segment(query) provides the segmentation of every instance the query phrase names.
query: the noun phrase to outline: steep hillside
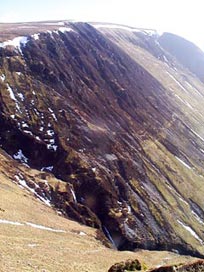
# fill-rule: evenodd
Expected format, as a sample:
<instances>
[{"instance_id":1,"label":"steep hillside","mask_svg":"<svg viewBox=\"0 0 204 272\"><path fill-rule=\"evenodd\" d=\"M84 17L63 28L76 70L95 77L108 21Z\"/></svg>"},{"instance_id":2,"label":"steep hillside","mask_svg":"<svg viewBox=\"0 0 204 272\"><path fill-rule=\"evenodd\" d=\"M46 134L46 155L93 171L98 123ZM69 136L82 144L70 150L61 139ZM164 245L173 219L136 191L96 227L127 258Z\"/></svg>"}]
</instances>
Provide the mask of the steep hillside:
<instances>
[{"instance_id":1,"label":"steep hillside","mask_svg":"<svg viewBox=\"0 0 204 272\"><path fill-rule=\"evenodd\" d=\"M20 272L24 271L35 272L68 272L84 271L89 272L102 272L107 271L114 263L129 259L139 259L143 266L149 270L162 265L171 265L183 263L190 263L196 259L186 256L180 256L174 253L166 252L137 251L136 253L126 251L120 252L104 246L99 240L98 231L64 218L59 211L54 211L46 196L42 194L41 188L48 185L51 191L56 186L63 188L63 182L54 178L52 174L46 173L31 169L15 161L7 155L4 151L0 150L0 234L0 272ZM39 189L33 194L35 186Z\"/></svg>"},{"instance_id":2,"label":"steep hillside","mask_svg":"<svg viewBox=\"0 0 204 272\"><path fill-rule=\"evenodd\" d=\"M204 256L204 236L203 232L204 216L203 196L204 190L204 174L203 167L204 151L203 110L204 102L203 85L198 78L176 61L175 57L166 52L158 42L158 34L154 31L109 25L57 22L48 23L7 25L6 37L1 34L0 55L0 145L5 152L31 169L36 169L46 176L51 174L63 183L55 185L48 179L46 184L33 185L29 180L25 181L27 186L51 203L66 216L89 226L96 227L106 235L116 248L123 250L141 248L145 249L172 250L197 256ZM37 177L32 177L31 181L36 182Z\"/></svg>"},{"instance_id":3,"label":"steep hillside","mask_svg":"<svg viewBox=\"0 0 204 272\"><path fill-rule=\"evenodd\" d=\"M174 56L178 59L179 63L180 62L199 78L203 83L204 81L204 52L192 43L176 35L169 33L165 33L159 38L159 42L163 48L168 51Z\"/></svg>"}]
</instances>

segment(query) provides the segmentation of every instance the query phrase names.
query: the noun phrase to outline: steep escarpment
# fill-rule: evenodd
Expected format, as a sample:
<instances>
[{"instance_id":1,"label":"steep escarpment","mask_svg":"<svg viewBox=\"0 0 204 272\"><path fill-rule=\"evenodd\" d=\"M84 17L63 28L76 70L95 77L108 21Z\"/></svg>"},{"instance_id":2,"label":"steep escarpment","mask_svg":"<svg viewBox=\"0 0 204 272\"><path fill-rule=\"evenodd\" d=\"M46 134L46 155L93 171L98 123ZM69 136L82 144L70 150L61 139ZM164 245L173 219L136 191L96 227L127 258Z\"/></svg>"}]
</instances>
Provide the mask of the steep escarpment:
<instances>
[{"instance_id":1,"label":"steep escarpment","mask_svg":"<svg viewBox=\"0 0 204 272\"><path fill-rule=\"evenodd\" d=\"M40 187L53 206L60 210L68 217L101 230L118 249L133 249L137 248L177 250L182 253L203 256L203 228L204 212L203 202L204 180L203 161L204 157L203 106L204 102L203 85L198 79L176 61L174 57L159 45L156 34L141 30L116 28L99 25L94 26L82 23L66 23L62 28L56 23L46 31L39 23L39 32L35 33L31 26L30 34L21 32L19 38L18 27L15 33L9 36L10 41L2 41L0 51L0 116L1 120L0 137L1 148L15 159L31 167L41 171L45 176L48 171L62 182L51 189L45 186Z\"/></svg>"}]
</instances>

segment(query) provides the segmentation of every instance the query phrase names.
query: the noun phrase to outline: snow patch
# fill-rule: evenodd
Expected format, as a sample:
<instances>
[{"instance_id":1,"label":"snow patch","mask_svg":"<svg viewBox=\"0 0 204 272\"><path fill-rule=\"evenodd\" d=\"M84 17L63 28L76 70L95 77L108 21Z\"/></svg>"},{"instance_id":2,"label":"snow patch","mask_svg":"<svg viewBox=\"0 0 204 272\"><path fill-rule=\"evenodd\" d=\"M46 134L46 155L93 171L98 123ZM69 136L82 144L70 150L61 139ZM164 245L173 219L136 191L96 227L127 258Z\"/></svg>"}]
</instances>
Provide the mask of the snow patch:
<instances>
[{"instance_id":1,"label":"snow patch","mask_svg":"<svg viewBox=\"0 0 204 272\"><path fill-rule=\"evenodd\" d=\"M23 94L21 93L17 93L18 96L22 102L26 99L25 98Z\"/></svg>"},{"instance_id":2,"label":"snow patch","mask_svg":"<svg viewBox=\"0 0 204 272\"><path fill-rule=\"evenodd\" d=\"M113 154L105 154L105 158L108 160L112 161L117 160L117 157Z\"/></svg>"},{"instance_id":3,"label":"snow patch","mask_svg":"<svg viewBox=\"0 0 204 272\"><path fill-rule=\"evenodd\" d=\"M47 135L51 136L55 136L53 135L55 134L53 130L47 130Z\"/></svg>"},{"instance_id":4,"label":"snow patch","mask_svg":"<svg viewBox=\"0 0 204 272\"><path fill-rule=\"evenodd\" d=\"M48 108L48 109L51 114L51 115L56 122L57 120L57 119L56 115L55 115L53 110L50 108Z\"/></svg>"},{"instance_id":5,"label":"snow patch","mask_svg":"<svg viewBox=\"0 0 204 272\"><path fill-rule=\"evenodd\" d=\"M202 244L203 244L203 241L202 240L196 233L193 229L179 220L176 221L184 228L195 238Z\"/></svg>"},{"instance_id":6,"label":"snow patch","mask_svg":"<svg viewBox=\"0 0 204 272\"><path fill-rule=\"evenodd\" d=\"M193 214L197 221L203 225L204 225L204 223L202 219L201 219L197 213L192 210L191 209L192 214Z\"/></svg>"},{"instance_id":7,"label":"snow patch","mask_svg":"<svg viewBox=\"0 0 204 272\"><path fill-rule=\"evenodd\" d=\"M40 33L36 33L32 35L32 38L34 38L34 40L38 40L40 35Z\"/></svg>"},{"instance_id":8,"label":"snow patch","mask_svg":"<svg viewBox=\"0 0 204 272\"><path fill-rule=\"evenodd\" d=\"M96 170L96 167L92 168L92 170L95 174Z\"/></svg>"},{"instance_id":9,"label":"snow patch","mask_svg":"<svg viewBox=\"0 0 204 272\"><path fill-rule=\"evenodd\" d=\"M80 230L79 235L84 236L86 236L86 233L85 233L81 231Z\"/></svg>"},{"instance_id":10,"label":"snow patch","mask_svg":"<svg viewBox=\"0 0 204 272\"><path fill-rule=\"evenodd\" d=\"M0 224L7 224L19 226L25 225L24 224L17 222L7 220L1 219L0 220Z\"/></svg>"},{"instance_id":11,"label":"snow patch","mask_svg":"<svg viewBox=\"0 0 204 272\"><path fill-rule=\"evenodd\" d=\"M12 46L18 49L22 55L22 52L21 47L25 47L28 41L28 37L24 36L18 36L20 37L16 37L12 40L9 40L2 43L0 43L0 47L5 48L7 46Z\"/></svg>"},{"instance_id":12,"label":"snow patch","mask_svg":"<svg viewBox=\"0 0 204 272\"><path fill-rule=\"evenodd\" d=\"M194 108L186 101L184 101L181 97L176 94L174 94L175 96L176 97L184 104L188 106L191 110L192 109Z\"/></svg>"},{"instance_id":13,"label":"snow patch","mask_svg":"<svg viewBox=\"0 0 204 272\"><path fill-rule=\"evenodd\" d=\"M19 222L11 221L3 219L0 219L0 224L8 224L18 226L29 226L33 228L44 230L55 232L62 233L66 233L66 231L60 229L56 229L48 227L46 227L42 225L35 224L30 222L21 223ZM31 246L32 247L37 245L35 244L30 244L27 246Z\"/></svg>"},{"instance_id":14,"label":"snow patch","mask_svg":"<svg viewBox=\"0 0 204 272\"><path fill-rule=\"evenodd\" d=\"M68 32L76 32L74 30L68 27L61 27L60 26L59 31L63 33Z\"/></svg>"},{"instance_id":15,"label":"snow patch","mask_svg":"<svg viewBox=\"0 0 204 272\"><path fill-rule=\"evenodd\" d=\"M175 157L176 159L186 167L186 168L191 169L191 167L186 163L182 160L176 156Z\"/></svg>"},{"instance_id":16,"label":"snow patch","mask_svg":"<svg viewBox=\"0 0 204 272\"><path fill-rule=\"evenodd\" d=\"M9 93L12 100L17 101L16 99L13 91L9 84L7 82L7 89Z\"/></svg>"},{"instance_id":17,"label":"snow patch","mask_svg":"<svg viewBox=\"0 0 204 272\"><path fill-rule=\"evenodd\" d=\"M177 84L177 86L178 84L180 88L186 92L188 92L186 90L181 84L173 75L168 72L166 72Z\"/></svg>"},{"instance_id":18,"label":"snow patch","mask_svg":"<svg viewBox=\"0 0 204 272\"><path fill-rule=\"evenodd\" d=\"M3 82L5 81L6 77L3 73L0 77Z\"/></svg>"},{"instance_id":19,"label":"snow patch","mask_svg":"<svg viewBox=\"0 0 204 272\"><path fill-rule=\"evenodd\" d=\"M19 160L23 163L28 163L28 159L23 153L21 149L19 149L19 151L15 154L13 156L14 159Z\"/></svg>"},{"instance_id":20,"label":"snow patch","mask_svg":"<svg viewBox=\"0 0 204 272\"><path fill-rule=\"evenodd\" d=\"M66 233L66 231L58 229L54 229L49 227L46 227L42 225L38 225L30 222L25 222L26 225L31 227L43 230L48 230L49 231L62 233Z\"/></svg>"},{"instance_id":21,"label":"snow patch","mask_svg":"<svg viewBox=\"0 0 204 272\"><path fill-rule=\"evenodd\" d=\"M41 168L41 171L52 171L54 167L55 166L48 166Z\"/></svg>"},{"instance_id":22,"label":"snow patch","mask_svg":"<svg viewBox=\"0 0 204 272\"><path fill-rule=\"evenodd\" d=\"M203 141L204 141L204 138L202 137L197 133L193 130L191 128L191 130L197 137Z\"/></svg>"},{"instance_id":23,"label":"snow patch","mask_svg":"<svg viewBox=\"0 0 204 272\"><path fill-rule=\"evenodd\" d=\"M28 190L34 194L34 195L48 206L51 206L49 198L48 200L47 197L43 197L39 195L39 194L35 192L35 189L39 188L39 184L38 186L37 184L33 182L34 186L34 189L29 187L27 184L27 183L24 178L20 175L15 175L15 177L18 183L24 188Z\"/></svg>"}]
</instances>

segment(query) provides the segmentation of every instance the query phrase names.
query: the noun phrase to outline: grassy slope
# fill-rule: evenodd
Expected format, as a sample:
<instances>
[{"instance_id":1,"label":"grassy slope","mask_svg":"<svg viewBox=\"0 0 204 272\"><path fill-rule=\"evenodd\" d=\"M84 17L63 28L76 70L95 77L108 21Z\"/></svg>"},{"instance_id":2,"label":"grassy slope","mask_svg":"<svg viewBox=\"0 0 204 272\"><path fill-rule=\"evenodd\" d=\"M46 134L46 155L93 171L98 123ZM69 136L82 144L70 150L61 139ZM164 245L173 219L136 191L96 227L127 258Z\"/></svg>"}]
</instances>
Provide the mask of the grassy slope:
<instances>
[{"instance_id":1,"label":"grassy slope","mask_svg":"<svg viewBox=\"0 0 204 272\"><path fill-rule=\"evenodd\" d=\"M77 271L98 272L107 271L110 266L115 263L130 258L137 258L146 263L148 268L167 263L178 263L191 261L192 257L182 257L173 253L163 252L139 251L135 253L131 252L120 252L104 247L96 238L96 230L79 224L73 221L64 218L51 208L47 206L37 199L29 192L25 189L21 188L14 180L13 175L16 173L21 173L25 171L30 175L37 172L14 163L11 169L12 161L1 154L0 173L0 219L23 223L25 225L19 226L8 224L0 224L0 268L1 272L14 271L68 271L73 272ZM35 224L66 231L67 232L55 232L34 228L25 224L25 222L31 222ZM80 231L86 234L87 235L80 235Z\"/></svg>"}]
</instances>

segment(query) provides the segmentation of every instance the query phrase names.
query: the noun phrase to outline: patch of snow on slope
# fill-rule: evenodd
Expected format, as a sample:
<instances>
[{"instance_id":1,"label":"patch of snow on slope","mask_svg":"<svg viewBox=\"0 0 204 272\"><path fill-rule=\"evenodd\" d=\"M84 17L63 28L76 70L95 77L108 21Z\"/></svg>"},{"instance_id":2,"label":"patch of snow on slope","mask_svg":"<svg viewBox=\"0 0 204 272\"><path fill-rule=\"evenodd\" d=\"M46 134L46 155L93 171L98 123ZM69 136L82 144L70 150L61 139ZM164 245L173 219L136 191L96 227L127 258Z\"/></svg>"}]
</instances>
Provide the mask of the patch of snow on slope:
<instances>
[{"instance_id":1,"label":"patch of snow on slope","mask_svg":"<svg viewBox=\"0 0 204 272\"><path fill-rule=\"evenodd\" d=\"M192 214L193 214L197 221L203 225L204 225L204 222L203 221L195 211L191 210Z\"/></svg>"},{"instance_id":2,"label":"patch of snow on slope","mask_svg":"<svg viewBox=\"0 0 204 272\"><path fill-rule=\"evenodd\" d=\"M56 122L57 120L57 119L56 115L55 115L53 110L50 108L48 108L48 109L51 114L51 115Z\"/></svg>"},{"instance_id":3,"label":"patch of snow on slope","mask_svg":"<svg viewBox=\"0 0 204 272\"><path fill-rule=\"evenodd\" d=\"M16 99L13 91L9 84L7 82L7 89L9 93L12 100L17 101Z\"/></svg>"},{"instance_id":4,"label":"patch of snow on slope","mask_svg":"<svg viewBox=\"0 0 204 272\"><path fill-rule=\"evenodd\" d=\"M23 94L21 93L17 93L18 96L22 102L26 99L25 98Z\"/></svg>"},{"instance_id":5,"label":"patch of snow on slope","mask_svg":"<svg viewBox=\"0 0 204 272\"><path fill-rule=\"evenodd\" d=\"M203 138L197 133L193 130L191 128L191 130L197 137L203 141L204 141L204 138Z\"/></svg>"},{"instance_id":6,"label":"patch of snow on slope","mask_svg":"<svg viewBox=\"0 0 204 272\"><path fill-rule=\"evenodd\" d=\"M3 47L9 46L13 46L19 50L22 55L22 53L21 46L25 47L28 41L28 37L24 36L18 36L20 37L16 37L12 40L10 40L0 43L0 47L5 48Z\"/></svg>"},{"instance_id":7,"label":"patch of snow on slope","mask_svg":"<svg viewBox=\"0 0 204 272\"><path fill-rule=\"evenodd\" d=\"M105 154L105 158L108 160L112 161L117 160L117 158L115 154Z\"/></svg>"},{"instance_id":8,"label":"patch of snow on slope","mask_svg":"<svg viewBox=\"0 0 204 272\"><path fill-rule=\"evenodd\" d=\"M196 233L192 228L187 225L186 225L182 222L179 220L176 221L184 228L194 237L202 244L203 244L203 241L202 240Z\"/></svg>"},{"instance_id":9,"label":"patch of snow on slope","mask_svg":"<svg viewBox=\"0 0 204 272\"><path fill-rule=\"evenodd\" d=\"M47 167L43 167L42 166L41 171L52 171L54 167L55 166L45 166Z\"/></svg>"},{"instance_id":10,"label":"patch of snow on slope","mask_svg":"<svg viewBox=\"0 0 204 272\"><path fill-rule=\"evenodd\" d=\"M186 163L182 160L176 156L175 156L178 161L183 164L186 168L191 169L191 167Z\"/></svg>"},{"instance_id":11,"label":"patch of snow on slope","mask_svg":"<svg viewBox=\"0 0 204 272\"><path fill-rule=\"evenodd\" d=\"M74 30L68 27L61 27L60 26L59 31L63 33L68 32L76 32Z\"/></svg>"},{"instance_id":12,"label":"patch of snow on slope","mask_svg":"<svg viewBox=\"0 0 204 272\"><path fill-rule=\"evenodd\" d=\"M28 158L24 155L21 149L19 149L19 150L15 155L14 153L13 158L19 160L23 163L27 163L28 162Z\"/></svg>"},{"instance_id":13,"label":"patch of snow on slope","mask_svg":"<svg viewBox=\"0 0 204 272\"><path fill-rule=\"evenodd\" d=\"M41 225L33 224L35 223L26 222L25 224L34 228L41 229L42 230L46 230L54 232L66 233L66 231L58 229L54 229L49 227L46 227Z\"/></svg>"},{"instance_id":14,"label":"patch of snow on slope","mask_svg":"<svg viewBox=\"0 0 204 272\"><path fill-rule=\"evenodd\" d=\"M43 197L37 193L36 193L35 189L38 189L39 187L40 186L34 183L34 189L28 186L27 183L23 177L19 174L20 175L15 175L15 177L18 183L24 188L28 190L33 193L36 197L46 204L46 205L51 206L50 201L46 196L44 197Z\"/></svg>"},{"instance_id":15,"label":"patch of snow on slope","mask_svg":"<svg viewBox=\"0 0 204 272\"><path fill-rule=\"evenodd\" d=\"M0 220L0 224L7 224L19 226L25 225L24 224L17 222L7 220L1 219Z\"/></svg>"},{"instance_id":16,"label":"patch of snow on slope","mask_svg":"<svg viewBox=\"0 0 204 272\"><path fill-rule=\"evenodd\" d=\"M19 226L30 226L30 227L39 229L44 230L55 232L62 233L66 233L66 231L60 229L56 229L48 227L47 227L40 225L29 222L22 223L13 221L6 220L4 219L0 219L0 224L7 224Z\"/></svg>"},{"instance_id":17,"label":"patch of snow on slope","mask_svg":"<svg viewBox=\"0 0 204 272\"><path fill-rule=\"evenodd\" d=\"M168 72L166 72L177 84L177 86L178 84L180 88L186 92L188 92L186 90L181 84L173 75Z\"/></svg>"},{"instance_id":18,"label":"patch of snow on slope","mask_svg":"<svg viewBox=\"0 0 204 272\"><path fill-rule=\"evenodd\" d=\"M40 33L36 33L32 35L32 38L34 38L34 40L38 40L40 35Z\"/></svg>"},{"instance_id":19,"label":"patch of snow on slope","mask_svg":"<svg viewBox=\"0 0 204 272\"><path fill-rule=\"evenodd\" d=\"M6 77L3 73L0 77L3 82L5 81Z\"/></svg>"},{"instance_id":20,"label":"patch of snow on slope","mask_svg":"<svg viewBox=\"0 0 204 272\"><path fill-rule=\"evenodd\" d=\"M188 106L191 110L192 109L194 108L186 101L184 101L181 97L176 94L174 94L175 96L176 97L184 104Z\"/></svg>"}]
</instances>

